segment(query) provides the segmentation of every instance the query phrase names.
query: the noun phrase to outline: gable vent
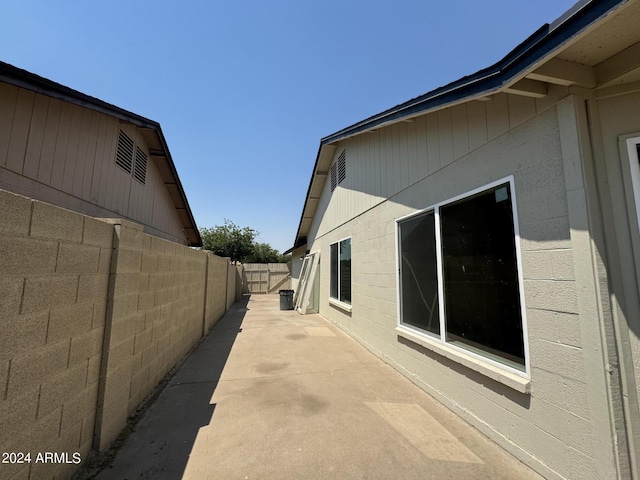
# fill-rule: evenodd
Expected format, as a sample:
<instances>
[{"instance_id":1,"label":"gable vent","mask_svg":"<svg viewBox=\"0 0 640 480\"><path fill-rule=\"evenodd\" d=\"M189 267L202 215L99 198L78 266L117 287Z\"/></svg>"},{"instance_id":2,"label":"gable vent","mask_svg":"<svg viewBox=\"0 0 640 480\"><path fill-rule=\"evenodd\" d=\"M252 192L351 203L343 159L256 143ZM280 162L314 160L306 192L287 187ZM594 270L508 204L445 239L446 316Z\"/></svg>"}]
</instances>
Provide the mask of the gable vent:
<instances>
[{"instance_id":1,"label":"gable vent","mask_svg":"<svg viewBox=\"0 0 640 480\"><path fill-rule=\"evenodd\" d=\"M330 170L331 182L331 191L335 190L338 184L339 184L345 179L346 175L346 150L344 150L340 155L336 161L332 166Z\"/></svg>"},{"instance_id":2,"label":"gable vent","mask_svg":"<svg viewBox=\"0 0 640 480\"><path fill-rule=\"evenodd\" d=\"M345 179L346 175L346 150L343 150L343 151L340 155L337 162L338 166L338 175L337 183L339 184Z\"/></svg>"},{"instance_id":3,"label":"gable vent","mask_svg":"<svg viewBox=\"0 0 640 480\"><path fill-rule=\"evenodd\" d=\"M119 134L117 150L116 157L116 164L126 171L127 173L131 173L132 169L133 154L134 148L134 142L122 131L120 131Z\"/></svg>"},{"instance_id":4,"label":"gable vent","mask_svg":"<svg viewBox=\"0 0 640 480\"><path fill-rule=\"evenodd\" d=\"M330 170L331 182L331 191L335 190L335 189L337 185L337 163L334 163L331 168Z\"/></svg>"},{"instance_id":5,"label":"gable vent","mask_svg":"<svg viewBox=\"0 0 640 480\"><path fill-rule=\"evenodd\" d=\"M135 164L134 172L134 176L137 180L143 184L145 184L146 179L147 161L147 156L140 148L136 147Z\"/></svg>"}]
</instances>

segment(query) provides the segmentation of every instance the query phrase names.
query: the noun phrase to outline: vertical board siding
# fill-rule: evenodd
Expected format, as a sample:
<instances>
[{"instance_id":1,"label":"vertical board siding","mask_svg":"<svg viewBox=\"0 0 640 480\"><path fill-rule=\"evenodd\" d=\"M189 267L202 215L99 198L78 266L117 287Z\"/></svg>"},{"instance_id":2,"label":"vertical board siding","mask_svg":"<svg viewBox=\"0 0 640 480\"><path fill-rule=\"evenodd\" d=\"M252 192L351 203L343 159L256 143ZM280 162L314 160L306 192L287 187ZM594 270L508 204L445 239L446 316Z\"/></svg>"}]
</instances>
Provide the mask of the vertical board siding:
<instances>
[{"instance_id":1,"label":"vertical board siding","mask_svg":"<svg viewBox=\"0 0 640 480\"><path fill-rule=\"evenodd\" d=\"M83 108L74 104L73 109L66 155L63 172L62 186L62 190L70 193L73 191L75 174L78 167L80 166L77 157L80 138L80 129L82 124Z\"/></svg>"},{"instance_id":2,"label":"vertical board siding","mask_svg":"<svg viewBox=\"0 0 640 480\"><path fill-rule=\"evenodd\" d=\"M487 121L488 131L488 140L490 141L507 132L509 128L509 121L507 95L502 93L493 96L486 104Z\"/></svg>"},{"instance_id":3,"label":"vertical board siding","mask_svg":"<svg viewBox=\"0 0 640 480\"><path fill-rule=\"evenodd\" d=\"M487 102L474 101L417 117L409 121L398 123L356 136L336 145L333 163L346 148L347 177L332 193L330 182L326 182L309 234L321 236L354 218L386 199L398 194L417 182L451 165L499 136L533 118L536 114L536 102L532 99L498 93Z\"/></svg>"},{"instance_id":4,"label":"vertical board siding","mask_svg":"<svg viewBox=\"0 0 640 480\"><path fill-rule=\"evenodd\" d=\"M467 111L467 103L455 106L451 110L451 120L453 140L453 156L454 160L461 158L469 152L469 141Z\"/></svg>"},{"instance_id":5,"label":"vertical board siding","mask_svg":"<svg viewBox=\"0 0 640 480\"><path fill-rule=\"evenodd\" d=\"M87 147L87 153L86 155L87 163L84 176L81 197L87 201L92 202L92 191L94 172L95 168L100 165L96 163L98 137L101 113L96 112L92 112L91 118L91 122Z\"/></svg>"},{"instance_id":6,"label":"vertical board siding","mask_svg":"<svg viewBox=\"0 0 640 480\"><path fill-rule=\"evenodd\" d=\"M65 164L66 162L69 137L73 112L73 105L67 103L63 103L58 130L58 134L55 143L55 150L53 160L53 165L50 183L53 187L62 190Z\"/></svg>"},{"instance_id":7,"label":"vertical board siding","mask_svg":"<svg viewBox=\"0 0 640 480\"><path fill-rule=\"evenodd\" d=\"M12 124L7 154L6 167L15 172L21 174L23 170L25 156L29 131L29 127L31 122L35 93L21 89L19 90L17 99L14 116Z\"/></svg>"},{"instance_id":8,"label":"vertical board siding","mask_svg":"<svg viewBox=\"0 0 640 480\"><path fill-rule=\"evenodd\" d=\"M477 101L473 101L467 104L468 130L469 144L469 148L471 151L485 144L488 138L487 131L487 122L485 106L487 102Z\"/></svg>"},{"instance_id":9,"label":"vertical board siding","mask_svg":"<svg viewBox=\"0 0 640 480\"><path fill-rule=\"evenodd\" d=\"M92 113L89 109L82 109L81 126L79 132L79 138L76 159L76 168L73 174L73 181L72 194L77 197L82 198L83 187L84 183L85 173L89 166L93 164L93 159L88 159L88 152L90 136Z\"/></svg>"},{"instance_id":10,"label":"vertical board siding","mask_svg":"<svg viewBox=\"0 0 640 480\"><path fill-rule=\"evenodd\" d=\"M530 119L536 115L536 108L535 99L527 97L515 95L509 95L508 98L509 116L510 128L514 128Z\"/></svg>"},{"instance_id":11,"label":"vertical board siding","mask_svg":"<svg viewBox=\"0 0 640 480\"><path fill-rule=\"evenodd\" d=\"M18 94L18 88L0 82L0 99L2 99L2 108L0 108L0 166L6 166L7 155L16 105Z\"/></svg>"},{"instance_id":12,"label":"vertical board siding","mask_svg":"<svg viewBox=\"0 0 640 480\"><path fill-rule=\"evenodd\" d=\"M439 135L438 117L436 112L426 116L427 128L428 158L429 164L429 168L428 175L432 174L440 169L440 158Z\"/></svg>"},{"instance_id":13,"label":"vertical board siding","mask_svg":"<svg viewBox=\"0 0 640 480\"><path fill-rule=\"evenodd\" d=\"M23 175L32 179L37 180L40 165L40 161L46 128L47 115L49 106L49 98L43 95L37 94L35 98L31 123L29 133L28 140L23 169Z\"/></svg>"},{"instance_id":14,"label":"vertical board siding","mask_svg":"<svg viewBox=\"0 0 640 480\"><path fill-rule=\"evenodd\" d=\"M451 117L451 110L449 109L438 111L439 144L440 168L442 168L454 161L453 150L453 139Z\"/></svg>"},{"instance_id":15,"label":"vertical board siding","mask_svg":"<svg viewBox=\"0 0 640 480\"><path fill-rule=\"evenodd\" d=\"M416 125L414 121L407 124L407 149L408 171L409 184L411 184L417 180L419 169L418 164L417 141Z\"/></svg>"},{"instance_id":16,"label":"vertical board siding","mask_svg":"<svg viewBox=\"0 0 640 480\"><path fill-rule=\"evenodd\" d=\"M45 130L39 164L37 180L42 183L50 185L52 176L59 125L61 119L62 109L62 102L56 99L50 98L47 113L45 125Z\"/></svg>"}]
</instances>

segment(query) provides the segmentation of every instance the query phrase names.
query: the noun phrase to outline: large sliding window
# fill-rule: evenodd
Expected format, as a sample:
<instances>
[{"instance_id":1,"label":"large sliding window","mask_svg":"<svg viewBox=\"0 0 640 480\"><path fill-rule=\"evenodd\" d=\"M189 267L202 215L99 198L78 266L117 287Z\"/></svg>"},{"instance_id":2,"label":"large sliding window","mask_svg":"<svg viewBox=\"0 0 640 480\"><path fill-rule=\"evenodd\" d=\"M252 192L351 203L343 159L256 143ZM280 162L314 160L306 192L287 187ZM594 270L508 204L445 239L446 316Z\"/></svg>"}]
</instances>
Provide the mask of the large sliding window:
<instances>
[{"instance_id":1,"label":"large sliding window","mask_svg":"<svg viewBox=\"0 0 640 480\"><path fill-rule=\"evenodd\" d=\"M512 183L511 179L438 205L426 211L398 220L398 239L400 299L400 324L424 332L435 339L522 372L526 370L526 363L522 290L518 262L519 252Z\"/></svg>"},{"instance_id":2,"label":"large sliding window","mask_svg":"<svg viewBox=\"0 0 640 480\"><path fill-rule=\"evenodd\" d=\"M349 305L351 304L351 239L347 238L336 243L330 245L330 297L334 299Z\"/></svg>"}]
</instances>

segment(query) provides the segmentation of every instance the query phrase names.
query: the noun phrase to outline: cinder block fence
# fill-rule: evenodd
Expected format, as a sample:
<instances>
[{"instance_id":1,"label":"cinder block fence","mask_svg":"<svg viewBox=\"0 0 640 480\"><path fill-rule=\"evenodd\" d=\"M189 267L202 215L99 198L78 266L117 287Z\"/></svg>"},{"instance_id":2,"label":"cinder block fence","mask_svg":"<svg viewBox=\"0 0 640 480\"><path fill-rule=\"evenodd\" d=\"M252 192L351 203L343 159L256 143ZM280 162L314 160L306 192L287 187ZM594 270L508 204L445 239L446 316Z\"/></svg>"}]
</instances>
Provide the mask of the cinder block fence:
<instances>
[{"instance_id":1,"label":"cinder block fence","mask_svg":"<svg viewBox=\"0 0 640 480\"><path fill-rule=\"evenodd\" d=\"M240 274L228 260L145 234L139 225L119 219L96 219L0 190L0 454L15 453L8 463L0 463L0 479L68 478L79 465L73 462L76 451L84 460L92 449L102 450L111 443L126 424L127 418L167 373L215 323L241 295ZM48 452L69 454L68 462L36 462L36 455ZM28 453L32 462L18 463L12 461Z\"/></svg>"}]
</instances>

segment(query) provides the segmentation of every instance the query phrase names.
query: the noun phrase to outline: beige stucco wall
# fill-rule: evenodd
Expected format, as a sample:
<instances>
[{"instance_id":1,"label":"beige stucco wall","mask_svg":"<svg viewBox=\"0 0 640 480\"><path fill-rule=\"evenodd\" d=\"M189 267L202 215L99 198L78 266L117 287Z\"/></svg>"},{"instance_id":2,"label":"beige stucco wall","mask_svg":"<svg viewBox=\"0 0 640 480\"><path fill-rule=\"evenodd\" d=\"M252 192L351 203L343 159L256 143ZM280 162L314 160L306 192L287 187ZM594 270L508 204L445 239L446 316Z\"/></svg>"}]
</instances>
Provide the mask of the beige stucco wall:
<instances>
[{"instance_id":1,"label":"beige stucco wall","mask_svg":"<svg viewBox=\"0 0 640 480\"><path fill-rule=\"evenodd\" d=\"M127 418L168 372L213 325L236 299L237 268L224 259L143 233L141 226L122 220L99 220L15 194L0 189L0 452L39 452L79 452L84 461L92 448L104 449L126 425ZM69 478L77 464L34 464L20 465L0 464L0 478Z\"/></svg>"},{"instance_id":2,"label":"beige stucco wall","mask_svg":"<svg viewBox=\"0 0 640 480\"><path fill-rule=\"evenodd\" d=\"M347 178L332 194L326 184L309 237L309 249L321 253L321 272L329 272L329 244L346 237L352 237L352 312L346 312L328 303L329 275L321 275L320 313L349 332L362 343L519 458L550 478L597 478L602 475L595 465L601 463L593 442L604 434L591 426L607 418L606 406L596 402L595 412L590 406L590 391L604 391L603 378L587 373L578 300L574 263L578 254L573 251L569 204L578 209L579 198L574 195L568 203L566 169L555 102L567 93L561 89L553 89L550 97L541 102L502 94L488 102L473 102L415 120L408 124L390 127L339 143L335 156L347 149ZM514 179L523 270L525 303L531 366L530 393L521 393L504 384L400 336L397 331L397 309L395 219L512 175ZM607 463L603 470L611 475L613 466Z\"/></svg>"}]
</instances>

